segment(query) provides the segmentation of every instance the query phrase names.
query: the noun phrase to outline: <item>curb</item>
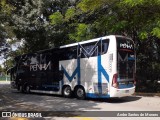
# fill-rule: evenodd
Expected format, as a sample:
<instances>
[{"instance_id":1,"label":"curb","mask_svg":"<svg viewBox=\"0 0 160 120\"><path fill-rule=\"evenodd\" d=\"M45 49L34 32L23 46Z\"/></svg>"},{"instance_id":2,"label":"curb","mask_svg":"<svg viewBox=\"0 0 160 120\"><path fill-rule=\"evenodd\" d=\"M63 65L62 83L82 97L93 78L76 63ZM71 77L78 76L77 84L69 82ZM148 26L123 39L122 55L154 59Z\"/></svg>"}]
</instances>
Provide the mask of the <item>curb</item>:
<instances>
[{"instance_id":1,"label":"curb","mask_svg":"<svg viewBox=\"0 0 160 120\"><path fill-rule=\"evenodd\" d=\"M157 96L160 97L160 93L134 93L133 96L144 96L153 97Z\"/></svg>"}]
</instances>

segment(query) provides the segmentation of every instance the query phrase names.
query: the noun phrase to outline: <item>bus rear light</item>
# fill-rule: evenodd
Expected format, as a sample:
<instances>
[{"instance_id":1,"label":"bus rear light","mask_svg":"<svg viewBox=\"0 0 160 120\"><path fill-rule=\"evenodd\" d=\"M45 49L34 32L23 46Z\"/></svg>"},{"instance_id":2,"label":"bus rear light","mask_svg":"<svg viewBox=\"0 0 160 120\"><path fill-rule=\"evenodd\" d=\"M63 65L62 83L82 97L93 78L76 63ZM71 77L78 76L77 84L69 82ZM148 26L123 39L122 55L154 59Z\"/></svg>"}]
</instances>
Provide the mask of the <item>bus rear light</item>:
<instances>
[{"instance_id":1,"label":"bus rear light","mask_svg":"<svg viewBox=\"0 0 160 120\"><path fill-rule=\"evenodd\" d=\"M112 85L114 88L118 88L118 84L117 80L118 76L119 75L115 74L114 73L112 81Z\"/></svg>"}]
</instances>

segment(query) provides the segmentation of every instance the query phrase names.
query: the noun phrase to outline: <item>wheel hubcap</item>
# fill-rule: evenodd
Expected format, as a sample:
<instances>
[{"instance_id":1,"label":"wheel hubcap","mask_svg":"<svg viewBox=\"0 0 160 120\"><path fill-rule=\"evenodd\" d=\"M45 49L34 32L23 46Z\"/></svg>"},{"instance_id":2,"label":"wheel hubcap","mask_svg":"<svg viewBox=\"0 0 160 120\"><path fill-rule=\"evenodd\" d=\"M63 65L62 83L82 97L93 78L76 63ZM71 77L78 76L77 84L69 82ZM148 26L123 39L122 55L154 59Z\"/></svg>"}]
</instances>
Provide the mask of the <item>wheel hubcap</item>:
<instances>
[{"instance_id":1,"label":"wheel hubcap","mask_svg":"<svg viewBox=\"0 0 160 120\"><path fill-rule=\"evenodd\" d=\"M77 95L78 97L82 97L84 95L84 91L82 89L78 89L77 91Z\"/></svg>"},{"instance_id":2,"label":"wheel hubcap","mask_svg":"<svg viewBox=\"0 0 160 120\"><path fill-rule=\"evenodd\" d=\"M70 92L70 88L66 87L68 88L65 88L64 93L65 95L69 95L71 91Z\"/></svg>"},{"instance_id":3,"label":"wheel hubcap","mask_svg":"<svg viewBox=\"0 0 160 120\"><path fill-rule=\"evenodd\" d=\"M28 85L26 88L27 93L28 92L29 92L30 89Z\"/></svg>"}]
</instances>

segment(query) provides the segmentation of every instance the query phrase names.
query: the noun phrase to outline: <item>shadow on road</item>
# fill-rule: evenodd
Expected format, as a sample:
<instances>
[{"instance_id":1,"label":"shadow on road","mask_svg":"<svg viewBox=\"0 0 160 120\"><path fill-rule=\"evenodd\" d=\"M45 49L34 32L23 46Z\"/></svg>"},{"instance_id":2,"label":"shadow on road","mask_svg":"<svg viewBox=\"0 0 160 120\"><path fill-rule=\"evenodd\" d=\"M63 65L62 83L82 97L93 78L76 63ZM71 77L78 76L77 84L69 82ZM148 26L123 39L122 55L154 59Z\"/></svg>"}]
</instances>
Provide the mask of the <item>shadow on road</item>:
<instances>
[{"instance_id":1,"label":"shadow on road","mask_svg":"<svg viewBox=\"0 0 160 120\"><path fill-rule=\"evenodd\" d=\"M129 97L115 98L103 98L105 99L101 98L95 98L97 99L91 98L87 98L84 100L89 101L100 102L115 103L123 103L135 101L139 100L143 97L137 96L127 96ZM48 94L44 93L37 93L31 92L33 93L27 94L31 96L33 95L42 96L50 96L63 98L66 99L61 95ZM21 93L17 91L14 91L16 93L23 94L25 93ZM72 98L68 98L71 99L77 99L74 97L70 97Z\"/></svg>"},{"instance_id":2,"label":"shadow on road","mask_svg":"<svg viewBox=\"0 0 160 120\"><path fill-rule=\"evenodd\" d=\"M87 98L84 100L89 101L100 102L115 103L124 103L129 102L136 101L142 98L143 97L137 96L127 96L129 97L115 98L103 98L105 99L101 98L95 98L97 99L91 98ZM33 95L42 96L50 96L63 98L63 96L61 95L48 94L44 93L37 93L31 92L33 93L27 94L31 96ZM17 91L12 91L12 92L20 94L24 94L25 93L21 93ZM70 97L72 98L68 98L71 99L77 99L73 97Z\"/></svg>"},{"instance_id":3,"label":"shadow on road","mask_svg":"<svg viewBox=\"0 0 160 120\"><path fill-rule=\"evenodd\" d=\"M115 98L99 99L86 99L89 100L97 102L101 102L114 103L124 103L129 102L136 101L142 98L142 97L137 96L139 97L135 96L129 96L129 97Z\"/></svg>"},{"instance_id":4,"label":"shadow on road","mask_svg":"<svg viewBox=\"0 0 160 120\"><path fill-rule=\"evenodd\" d=\"M16 91L17 90L11 90L10 86L8 85L4 85L6 86L0 87L0 96L3 98L1 98L4 102L4 103L0 105L1 109L1 110L5 110L28 111L64 111L63 113L63 115L65 111L80 111L91 110L98 111L102 109L102 107L98 105L102 103L108 103L117 104L125 103L135 101L137 101L142 98L140 97L134 96L119 98L98 99L91 99L87 98L86 100L78 100L75 98L74 97L70 98L65 98L60 95L47 94L39 93L24 94ZM111 104L107 104L109 105Z\"/></svg>"}]
</instances>

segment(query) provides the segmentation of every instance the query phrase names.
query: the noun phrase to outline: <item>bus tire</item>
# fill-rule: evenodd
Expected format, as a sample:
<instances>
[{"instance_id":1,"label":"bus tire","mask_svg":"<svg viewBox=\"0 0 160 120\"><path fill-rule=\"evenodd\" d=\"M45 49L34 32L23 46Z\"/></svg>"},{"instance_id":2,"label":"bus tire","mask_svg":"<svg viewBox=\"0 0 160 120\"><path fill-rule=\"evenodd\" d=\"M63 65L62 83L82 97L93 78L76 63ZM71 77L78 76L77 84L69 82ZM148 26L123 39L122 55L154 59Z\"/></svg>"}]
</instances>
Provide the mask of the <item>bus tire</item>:
<instances>
[{"instance_id":1,"label":"bus tire","mask_svg":"<svg viewBox=\"0 0 160 120\"><path fill-rule=\"evenodd\" d=\"M64 86L62 90L62 95L67 98L71 97L72 95L72 91L70 86Z\"/></svg>"},{"instance_id":2,"label":"bus tire","mask_svg":"<svg viewBox=\"0 0 160 120\"><path fill-rule=\"evenodd\" d=\"M80 86L79 86L75 88L75 94L76 98L82 100L86 98L84 97L86 97L84 88Z\"/></svg>"},{"instance_id":3,"label":"bus tire","mask_svg":"<svg viewBox=\"0 0 160 120\"><path fill-rule=\"evenodd\" d=\"M24 93L24 89L22 85L19 86L19 91L22 93Z\"/></svg>"}]
</instances>

